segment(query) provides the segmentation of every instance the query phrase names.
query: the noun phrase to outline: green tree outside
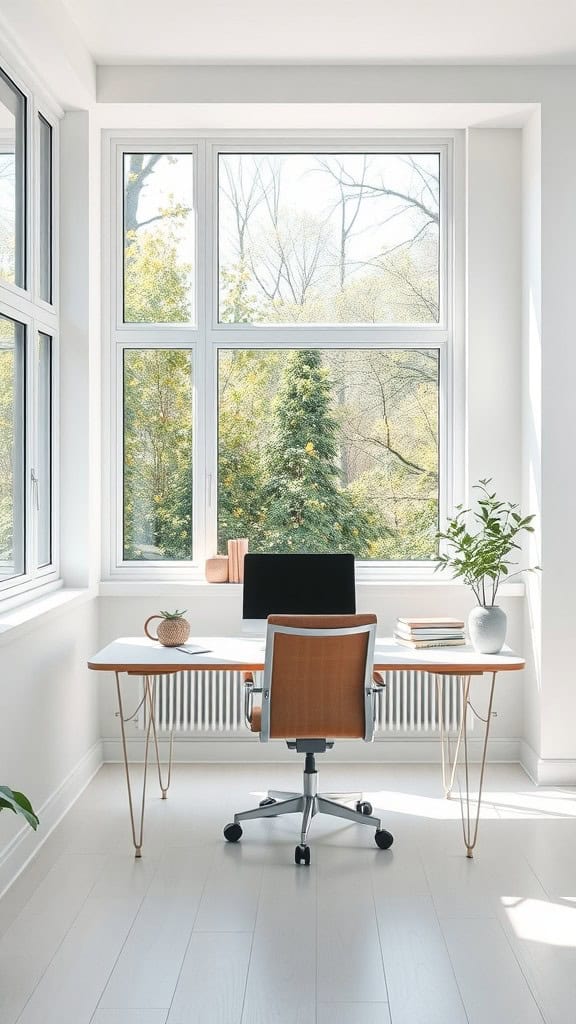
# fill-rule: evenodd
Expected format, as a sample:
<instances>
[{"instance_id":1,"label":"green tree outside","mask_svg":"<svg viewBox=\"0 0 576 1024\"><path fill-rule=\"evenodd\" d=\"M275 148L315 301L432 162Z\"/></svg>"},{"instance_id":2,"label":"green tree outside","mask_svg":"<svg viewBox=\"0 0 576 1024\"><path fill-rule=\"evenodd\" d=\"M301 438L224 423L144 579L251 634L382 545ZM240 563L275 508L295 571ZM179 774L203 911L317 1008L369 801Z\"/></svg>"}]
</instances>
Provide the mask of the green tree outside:
<instances>
[{"instance_id":1,"label":"green tree outside","mask_svg":"<svg viewBox=\"0 0 576 1024\"><path fill-rule=\"evenodd\" d=\"M370 541L376 538L375 524L367 508L341 487L336 459L338 452L338 425L332 411L332 385L318 349L294 350L288 358L274 405L274 430L265 452L266 481L263 492L265 510L265 529L261 544L264 550L311 552L350 551L362 558L366 555Z\"/></svg>"}]
</instances>

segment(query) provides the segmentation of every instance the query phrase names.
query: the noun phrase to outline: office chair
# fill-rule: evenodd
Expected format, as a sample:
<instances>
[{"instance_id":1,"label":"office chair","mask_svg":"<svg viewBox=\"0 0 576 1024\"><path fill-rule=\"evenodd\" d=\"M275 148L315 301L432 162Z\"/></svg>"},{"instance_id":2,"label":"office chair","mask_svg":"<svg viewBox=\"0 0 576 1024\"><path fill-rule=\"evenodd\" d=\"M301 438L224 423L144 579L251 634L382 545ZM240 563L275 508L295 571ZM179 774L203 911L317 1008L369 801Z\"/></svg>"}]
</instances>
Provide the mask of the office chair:
<instances>
[{"instance_id":1,"label":"office chair","mask_svg":"<svg viewBox=\"0 0 576 1024\"><path fill-rule=\"evenodd\" d=\"M315 755L333 747L335 738L360 739L371 743L374 735L374 703L384 684L382 677L373 671L376 615L321 616L270 615L268 619L263 684L258 688L251 673L245 673L245 715L250 729L260 735L261 742L277 739L285 739L289 748L305 755L302 793L270 792L257 808L235 814L233 821L224 827L224 837L231 842L237 842L242 834L241 821L302 812L300 843L295 847L295 863L310 865L310 849L307 838L312 818L320 812L375 828L375 841L380 849L392 846L393 836L381 827L380 819L372 816L372 805L360 799L353 809L318 793ZM254 694L262 694L262 706L255 706Z\"/></svg>"}]
</instances>

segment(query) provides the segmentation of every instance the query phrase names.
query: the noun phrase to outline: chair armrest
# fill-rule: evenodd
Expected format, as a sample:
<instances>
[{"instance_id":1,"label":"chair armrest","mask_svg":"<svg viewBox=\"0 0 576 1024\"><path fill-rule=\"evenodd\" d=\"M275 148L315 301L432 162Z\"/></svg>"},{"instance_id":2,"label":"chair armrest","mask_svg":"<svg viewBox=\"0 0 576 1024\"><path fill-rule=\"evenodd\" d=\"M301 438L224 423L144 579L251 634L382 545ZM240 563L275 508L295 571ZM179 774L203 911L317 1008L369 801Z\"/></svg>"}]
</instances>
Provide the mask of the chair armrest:
<instances>
[{"instance_id":1,"label":"chair armrest","mask_svg":"<svg viewBox=\"0 0 576 1024\"><path fill-rule=\"evenodd\" d=\"M253 673L251 671L242 673L244 689L244 716L247 727L252 730L253 706L253 695L256 693L262 693L262 687L255 686Z\"/></svg>"},{"instance_id":2,"label":"chair armrest","mask_svg":"<svg viewBox=\"0 0 576 1024\"><path fill-rule=\"evenodd\" d=\"M380 714L381 704L382 699L386 686L385 677L378 671L373 669L371 684L367 685L366 690L366 703L365 707L366 715L366 730L364 739L369 742L373 741L374 736L376 721Z\"/></svg>"}]
</instances>

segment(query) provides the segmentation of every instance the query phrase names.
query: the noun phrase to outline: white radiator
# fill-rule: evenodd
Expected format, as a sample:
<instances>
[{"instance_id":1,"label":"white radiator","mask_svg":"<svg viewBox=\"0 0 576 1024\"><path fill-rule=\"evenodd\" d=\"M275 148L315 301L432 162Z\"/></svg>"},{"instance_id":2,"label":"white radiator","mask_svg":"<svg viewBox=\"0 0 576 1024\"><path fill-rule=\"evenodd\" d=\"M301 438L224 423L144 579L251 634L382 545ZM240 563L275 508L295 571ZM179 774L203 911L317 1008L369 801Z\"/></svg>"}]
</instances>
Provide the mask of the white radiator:
<instances>
[{"instance_id":1,"label":"white radiator","mask_svg":"<svg viewBox=\"0 0 576 1024\"><path fill-rule=\"evenodd\" d=\"M241 672L221 671L183 672L157 676L155 689L156 719L159 730L208 734L217 736L221 734L246 733L242 676ZM376 728L379 733L415 733L439 731L439 711L435 678L428 673L416 671L395 671L384 673L386 684L382 697L377 702ZM458 677L445 675L443 684L444 718L446 728L454 732L458 727L461 715L461 685ZM144 705L136 720L140 728L145 727ZM469 715L469 728L472 728L474 715Z\"/></svg>"}]
</instances>

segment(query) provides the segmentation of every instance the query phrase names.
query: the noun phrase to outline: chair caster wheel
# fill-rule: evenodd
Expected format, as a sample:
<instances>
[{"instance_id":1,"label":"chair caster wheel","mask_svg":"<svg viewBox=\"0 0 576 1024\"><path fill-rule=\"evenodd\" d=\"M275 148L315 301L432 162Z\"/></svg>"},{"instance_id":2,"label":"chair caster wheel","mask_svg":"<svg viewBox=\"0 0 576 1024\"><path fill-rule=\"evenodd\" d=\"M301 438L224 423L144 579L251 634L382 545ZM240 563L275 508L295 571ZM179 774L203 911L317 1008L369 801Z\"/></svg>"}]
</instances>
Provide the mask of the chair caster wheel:
<instances>
[{"instance_id":1,"label":"chair caster wheel","mask_svg":"<svg viewBox=\"0 0 576 1024\"><path fill-rule=\"evenodd\" d=\"M357 812L362 814L366 816L372 815L373 811L373 807L371 803L367 801L358 801L355 808Z\"/></svg>"},{"instance_id":2,"label":"chair caster wheel","mask_svg":"<svg viewBox=\"0 0 576 1024\"><path fill-rule=\"evenodd\" d=\"M229 842L237 842L241 838L243 831L241 825L233 822L226 825L223 830L224 837Z\"/></svg>"},{"instance_id":3,"label":"chair caster wheel","mask_svg":"<svg viewBox=\"0 0 576 1024\"><path fill-rule=\"evenodd\" d=\"M380 849L386 849L390 848L393 843L394 839L391 833L383 829L375 831L375 841L377 845Z\"/></svg>"},{"instance_id":4,"label":"chair caster wheel","mask_svg":"<svg viewBox=\"0 0 576 1024\"><path fill-rule=\"evenodd\" d=\"M310 864L310 847L306 845L304 846L298 844L295 848L295 863L299 865L302 863L307 866Z\"/></svg>"}]
</instances>

